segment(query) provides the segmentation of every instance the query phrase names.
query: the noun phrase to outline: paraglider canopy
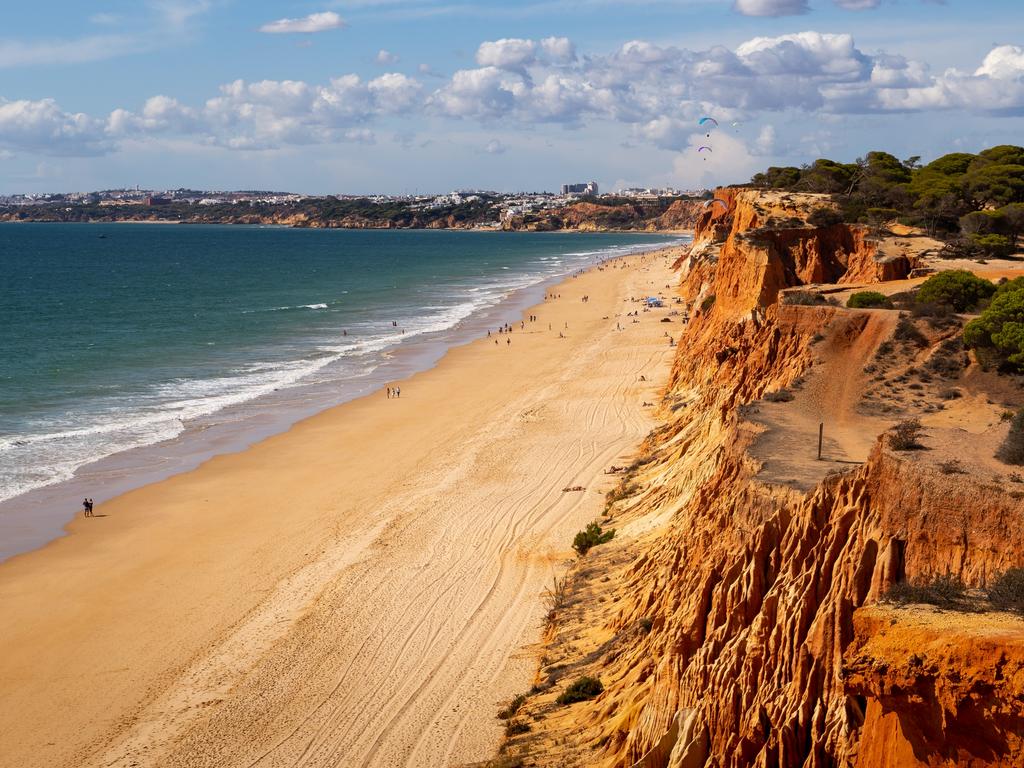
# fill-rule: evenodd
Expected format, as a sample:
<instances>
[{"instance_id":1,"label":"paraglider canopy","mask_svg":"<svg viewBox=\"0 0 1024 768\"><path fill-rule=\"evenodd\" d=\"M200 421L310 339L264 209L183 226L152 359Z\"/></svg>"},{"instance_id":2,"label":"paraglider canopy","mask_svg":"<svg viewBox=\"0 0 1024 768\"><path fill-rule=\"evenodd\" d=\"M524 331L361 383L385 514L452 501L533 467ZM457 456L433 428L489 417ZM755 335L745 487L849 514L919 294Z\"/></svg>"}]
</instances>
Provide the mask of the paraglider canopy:
<instances>
[{"instance_id":1,"label":"paraglider canopy","mask_svg":"<svg viewBox=\"0 0 1024 768\"><path fill-rule=\"evenodd\" d=\"M705 116L698 121L698 125L702 126L709 122L714 124L715 127L718 127L718 122L713 117Z\"/></svg>"},{"instance_id":2,"label":"paraglider canopy","mask_svg":"<svg viewBox=\"0 0 1024 768\"><path fill-rule=\"evenodd\" d=\"M705 208L710 208L716 203L720 204L724 210L728 211L728 206L727 202L720 198L716 198L707 201L703 204Z\"/></svg>"}]
</instances>

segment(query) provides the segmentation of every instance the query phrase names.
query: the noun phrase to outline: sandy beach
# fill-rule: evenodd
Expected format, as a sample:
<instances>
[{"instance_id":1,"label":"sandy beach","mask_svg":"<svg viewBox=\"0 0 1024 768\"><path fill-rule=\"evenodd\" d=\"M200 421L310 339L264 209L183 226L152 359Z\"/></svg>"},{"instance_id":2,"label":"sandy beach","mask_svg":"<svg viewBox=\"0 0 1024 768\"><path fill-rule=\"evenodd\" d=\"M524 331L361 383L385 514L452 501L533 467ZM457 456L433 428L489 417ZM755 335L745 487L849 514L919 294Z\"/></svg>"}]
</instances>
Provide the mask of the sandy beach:
<instances>
[{"instance_id":1,"label":"sandy beach","mask_svg":"<svg viewBox=\"0 0 1024 768\"><path fill-rule=\"evenodd\" d=\"M626 319L632 298L670 290L672 252L627 257L562 282L551 299L523 314L539 316L511 334L484 338L449 352L435 368L400 382L402 398L388 400L383 391L319 414L240 453L219 456L193 471L135 490L96 508L96 519L75 519L66 538L0 565L0 766L76 766L457 766L490 758L501 737L497 704L530 686L536 663L529 646L540 638L543 588L571 557L572 534L598 515L613 480L603 470L625 461L654 423L648 402L656 402L674 351L664 335L680 333L679 319L662 324L672 305Z\"/></svg>"}]
</instances>

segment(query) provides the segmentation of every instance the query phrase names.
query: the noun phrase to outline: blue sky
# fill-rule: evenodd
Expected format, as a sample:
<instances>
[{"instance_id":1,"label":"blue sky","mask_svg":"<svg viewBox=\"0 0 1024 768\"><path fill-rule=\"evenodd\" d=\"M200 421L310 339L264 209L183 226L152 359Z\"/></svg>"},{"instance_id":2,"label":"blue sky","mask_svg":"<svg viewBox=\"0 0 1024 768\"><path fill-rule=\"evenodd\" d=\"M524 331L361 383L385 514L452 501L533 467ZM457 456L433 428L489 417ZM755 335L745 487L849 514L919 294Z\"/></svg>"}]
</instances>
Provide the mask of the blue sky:
<instances>
[{"instance_id":1,"label":"blue sky","mask_svg":"<svg viewBox=\"0 0 1024 768\"><path fill-rule=\"evenodd\" d=\"M508 3L449 0L338 0L279 2L244 0L143 0L104 2L55 1L3 8L0 29L0 193L66 191L124 186L281 189L314 193L431 192L456 188L553 189L565 181L597 179L605 189L623 185L694 186L742 181L768 164L798 164L822 155L848 161L873 148L928 157L1024 139L1024 4L1011 0L547 0ZM705 113L721 123L709 139L696 123Z\"/></svg>"}]
</instances>

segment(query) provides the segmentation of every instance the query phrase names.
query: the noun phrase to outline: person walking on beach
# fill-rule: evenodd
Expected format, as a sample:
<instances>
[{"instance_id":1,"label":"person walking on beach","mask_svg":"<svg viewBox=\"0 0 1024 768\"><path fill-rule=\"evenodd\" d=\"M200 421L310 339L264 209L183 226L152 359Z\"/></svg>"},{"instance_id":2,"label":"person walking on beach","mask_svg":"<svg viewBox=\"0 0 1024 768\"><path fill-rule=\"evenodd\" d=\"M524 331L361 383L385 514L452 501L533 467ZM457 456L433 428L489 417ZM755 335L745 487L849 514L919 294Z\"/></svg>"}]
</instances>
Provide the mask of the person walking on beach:
<instances>
[{"instance_id":1,"label":"person walking on beach","mask_svg":"<svg viewBox=\"0 0 1024 768\"><path fill-rule=\"evenodd\" d=\"M401 387L396 387L394 390L394 394L396 398L400 398L401 391Z\"/></svg>"},{"instance_id":2,"label":"person walking on beach","mask_svg":"<svg viewBox=\"0 0 1024 768\"><path fill-rule=\"evenodd\" d=\"M392 393L391 388L389 385L386 389L387 398L390 399Z\"/></svg>"},{"instance_id":3,"label":"person walking on beach","mask_svg":"<svg viewBox=\"0 0 1024 768\"><path fill-rule=\"evenodd\" d=\"M83 507L84 517L91 517L90 503L88 498L84 498L82 503Z\"/></svg>"},{"instance_id":4,"label":"person walking on beach","mask_svg":"<svg viewBox=\"0 0 1024 768\"><path fill-rule=\"evenodd\" d=\"M507 345L511 346L510 345L511 343L511 339L509 338L507 338Z\"/></svg>"}]
</instances>

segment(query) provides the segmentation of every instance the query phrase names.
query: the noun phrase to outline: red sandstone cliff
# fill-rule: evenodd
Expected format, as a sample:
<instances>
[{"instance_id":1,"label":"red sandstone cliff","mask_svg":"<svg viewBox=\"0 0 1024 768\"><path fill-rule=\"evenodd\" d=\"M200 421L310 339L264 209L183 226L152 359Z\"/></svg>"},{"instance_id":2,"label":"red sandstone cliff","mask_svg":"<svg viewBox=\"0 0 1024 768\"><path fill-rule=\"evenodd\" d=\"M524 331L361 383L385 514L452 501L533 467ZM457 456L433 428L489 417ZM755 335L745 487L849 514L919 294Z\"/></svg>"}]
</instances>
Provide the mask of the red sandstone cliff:
<instances>
[{"instance_id":1,"label":"red sandstone cliff","mask_svg":"<svg viewBox=\"0 0 1024 768\"><path fill-rule=\"evenodd\" d=\"M609 509L621 537L587 556L574 576L574 599L549 634L539 690L524 708L535 730L508 745L525 765L672 768L711 766L1024 766L1024 621L1008 614L936 612L925 608L896 608L879 600L898 581L951 573L975 588L1024 559L1024 496L990 457L1004 426L975 434L956 427L956 413L929 424L927 452L895 453L878 437L889 424L858 411L871 362L896 325L896 312L778 304L779 291L808 283L868 282L906 275L909 260L881 258L864 231L838 224L820 230L806 224L808 196L764 196L748 190L720 190L728 210L717 204L701 214L692 251L680 260L683 296L699 308L684 333L663 405L664 424L649 437L644 454L623 484L628 497ZM565 681L580 673L600 677L606 690L594 700L562 708L553 702ZM825 461L816 460L813 441L819 419L829 425ZM796 391L791 404L759 401L766 392L788 387ZM965 473L939 471L937 461L946 456L967 462ZM772 475L767 466L780 460L786 468ZM785 215L789 225L765 225ZM978 412L964 411L967 427Z\"/></svg>"}]
</instances>

